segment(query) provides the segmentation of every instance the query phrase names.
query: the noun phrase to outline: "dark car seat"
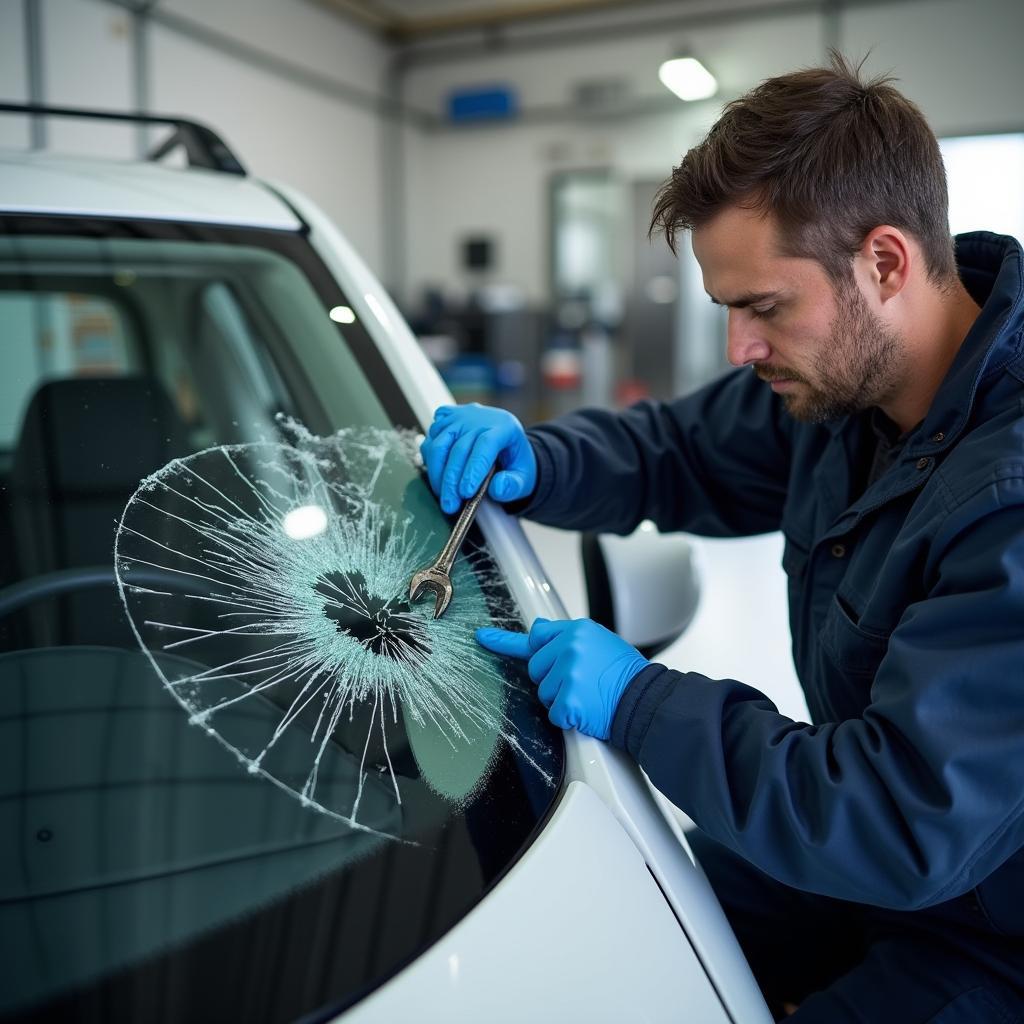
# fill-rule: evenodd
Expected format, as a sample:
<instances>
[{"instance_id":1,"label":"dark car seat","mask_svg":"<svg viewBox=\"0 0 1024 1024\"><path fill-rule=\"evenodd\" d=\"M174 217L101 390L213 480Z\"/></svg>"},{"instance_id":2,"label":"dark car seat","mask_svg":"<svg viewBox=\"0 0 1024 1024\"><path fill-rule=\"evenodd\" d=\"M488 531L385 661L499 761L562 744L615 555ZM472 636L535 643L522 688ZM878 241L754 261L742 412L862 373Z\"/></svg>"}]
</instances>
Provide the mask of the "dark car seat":
<instances>
[{"instance_id":1,"label":"dark car seat","mask_svg":"<svg viewBox=\"0 0 1024 1024\"><path fill-rule=\"evenodd\" d=\"M58 379L42 383L29 403L14 454L11 476L11 513L16 562L21 580L64 569L113 565L114 538L124 506L143 478L189 450L184 425L159 381L145 376L127 377ZM130 638L114 587L70 593L59 599L34 602L21 626L29 629L31 645L65 643L125 643Z\"/></svg>"}]
</instances>

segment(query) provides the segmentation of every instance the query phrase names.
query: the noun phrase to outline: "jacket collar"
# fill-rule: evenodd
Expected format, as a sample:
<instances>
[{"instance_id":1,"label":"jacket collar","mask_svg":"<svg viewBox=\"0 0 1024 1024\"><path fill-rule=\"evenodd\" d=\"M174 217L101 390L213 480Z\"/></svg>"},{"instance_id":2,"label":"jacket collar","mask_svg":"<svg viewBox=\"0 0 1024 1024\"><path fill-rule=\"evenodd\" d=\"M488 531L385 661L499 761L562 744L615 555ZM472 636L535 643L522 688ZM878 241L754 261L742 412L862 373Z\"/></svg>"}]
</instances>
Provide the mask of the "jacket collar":
<instances>
[{"instance_id":1,"label":"jacket collar","mask_svg":"<svg viewBox=\"0 0 1024 1024\"><path fill-rule=\"evenodd\" d=\"M980 231L958 235L955 239L957 265L962 282L981 309L940 386L925 418L909 438L905 456L939 452L953 443L969 419L982 379L1024 359L1024 251L1014 237ZM855 417L842 417L825 424L833 435L839 434Z\"/></svg>"},{"instance_id":2,"label":"jacket collar","mask_svg":"<svg viewBox=\"0 0 1024 1024\"><path fill-rule=\"evenodd\" d=\"M943 447L958 436L969 419L980 384L984 379L1021 360L1024 322L1024 266L1021 246L1014 238L986 232L975 232L955 237L957 262L962 282L982 310L967 335L936 395L917 437L927 442L940 432L945 435Z\"/></svg>"}]
</instances>

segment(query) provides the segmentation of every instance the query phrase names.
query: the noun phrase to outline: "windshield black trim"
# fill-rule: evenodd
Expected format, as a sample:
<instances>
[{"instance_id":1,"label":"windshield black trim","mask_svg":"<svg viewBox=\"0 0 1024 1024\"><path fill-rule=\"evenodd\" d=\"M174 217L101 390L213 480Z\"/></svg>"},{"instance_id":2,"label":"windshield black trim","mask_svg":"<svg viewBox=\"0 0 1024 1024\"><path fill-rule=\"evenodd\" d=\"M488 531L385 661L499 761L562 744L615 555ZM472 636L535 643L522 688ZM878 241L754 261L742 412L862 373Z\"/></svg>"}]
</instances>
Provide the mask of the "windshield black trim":
<instances>
[{"instance_id":1,"label":"windshield black trim","mask_svg":"<svg viewBox=\"0 0 1024 1024\"><path fill-rule=\"evenodd\" d=\"M229 222L178 217L143 216L127 217L119 214L88 210L30 209L11 210L0 207L0 224L6 225L12 221L32 221L32 230L40 231L39 222L46 221L61 222L60 234L90 237L90 233L82 229L88 223L101 224L108 228L113 225L128 225L151 226L168 225L172 227L188 228L269 232L286 235L304 234L301 228L305 221L295 213L301 227L257 223ZM128 235L118 233L112 237L159 237L155 235L135 233ZM68 229L69 224L74 224L75 228ZM99 237L111 237L108 233ZM289 206L290 212L296 212Z\"/></svg>"},{"instance_id":2,"label":"windshield black trim","mask_svg":"<svg viewBox=\"0 0 1024 1024\"><path fill-rule=\"evenodd\" d=\"M311 234L311 229L308 223L299 211L289 199L288 197L281 192L275 187L265 182L260 182L261 186L274 195L281 203L287 207L300 224L300 232L307 237Z\"/></svg>"}]
</instances>

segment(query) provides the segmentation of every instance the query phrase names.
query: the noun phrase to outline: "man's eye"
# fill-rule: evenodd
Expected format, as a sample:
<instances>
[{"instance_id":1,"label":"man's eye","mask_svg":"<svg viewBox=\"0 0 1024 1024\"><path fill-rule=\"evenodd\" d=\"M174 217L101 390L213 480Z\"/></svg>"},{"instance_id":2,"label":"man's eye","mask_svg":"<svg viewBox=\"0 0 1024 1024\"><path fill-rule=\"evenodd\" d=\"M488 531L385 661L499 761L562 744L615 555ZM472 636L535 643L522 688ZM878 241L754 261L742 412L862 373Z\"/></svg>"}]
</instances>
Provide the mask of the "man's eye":
<instances>
[{"instance_id":1,"label":"man's eye","mask_svg":"<svg viewBox=\"0 0 1024 1024\"><path fill-rule=\"evenodd\" d=\"M770 319L774 314L777 308L775 305L761 309L752 306L751 309L752 315L757 318L764 319Z\"/></svg>"}]
</instances>

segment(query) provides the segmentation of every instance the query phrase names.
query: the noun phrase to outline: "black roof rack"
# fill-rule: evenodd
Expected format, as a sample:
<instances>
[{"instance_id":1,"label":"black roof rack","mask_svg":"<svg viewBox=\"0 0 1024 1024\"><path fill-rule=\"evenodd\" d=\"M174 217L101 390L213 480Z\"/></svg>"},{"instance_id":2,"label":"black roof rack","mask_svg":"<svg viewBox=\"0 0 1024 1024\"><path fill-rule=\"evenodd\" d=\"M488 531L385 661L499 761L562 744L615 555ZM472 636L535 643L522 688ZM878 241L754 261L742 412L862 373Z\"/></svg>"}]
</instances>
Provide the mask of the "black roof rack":
<instances>
[{"instance_id":1,"label":"black roof rack","mask_svg":"<svg viewBox=\"0 0 1024 1024\"><path fill-rule=\"evenodd\" d=\"M34 116L83 118L128 123L166 125L173 127L173 133L148 154L148 159L156 161L180 145L185 151L189 166L244 176L247 171L219 136L207 126L186 118L126 113L80 108L59 107L37 104L0 103L0 113L13 113Z\"/></svg>"}]
</instances>

